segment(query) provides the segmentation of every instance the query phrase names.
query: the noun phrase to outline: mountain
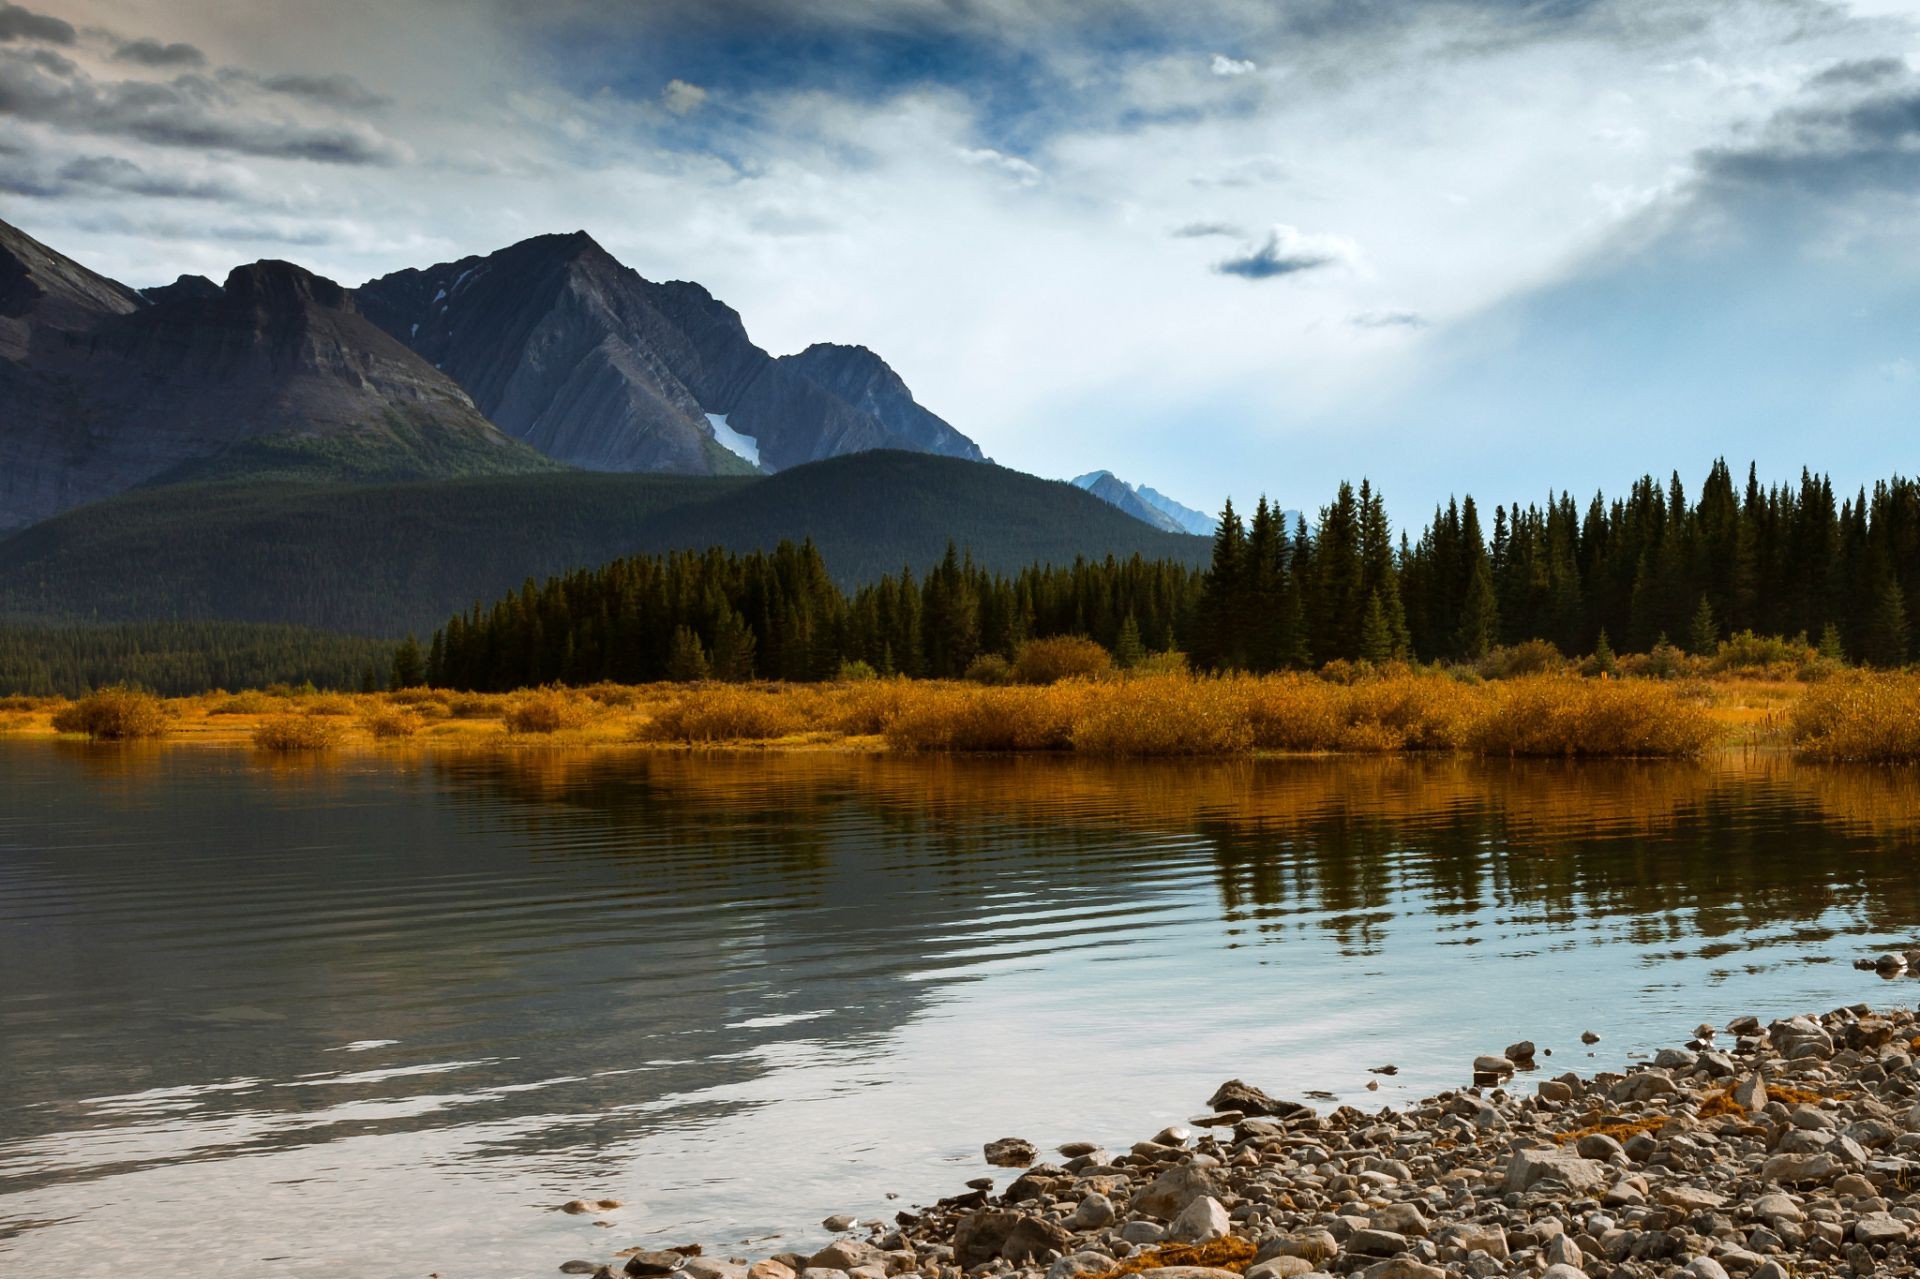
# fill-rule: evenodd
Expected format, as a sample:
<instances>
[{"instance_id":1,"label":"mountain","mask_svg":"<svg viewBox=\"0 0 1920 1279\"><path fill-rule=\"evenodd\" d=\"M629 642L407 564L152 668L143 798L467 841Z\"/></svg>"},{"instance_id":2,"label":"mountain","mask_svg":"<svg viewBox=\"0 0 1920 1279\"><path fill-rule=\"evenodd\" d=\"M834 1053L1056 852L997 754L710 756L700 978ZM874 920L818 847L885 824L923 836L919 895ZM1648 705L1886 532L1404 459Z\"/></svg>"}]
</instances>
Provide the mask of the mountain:
<instances>
[{"instance_id":1,"label":"mountain","mask_svg":"<svg viewBox=\"0 0 1920 1279\"><path fill-rule=\"evenodd\" d=\"M149 487L71 511L0 542L0 616L19 621L206 619L291 623L377 635L424 632L477 600L495 598L528 579L599 564L628 554L721 546L744 551L811 536L838 580L851 585L910 564L919 573L939 560L950 537L990 568L1011 572L1029 563L1137 554L1203 564L1211 551L1207 540L1156 531L1063 482L1042 480L995 466L908 452L877 451L805 465L765 478L689 477L571 472L384 485L194 484Z\"/></svg>"},{"instance_id":2,"label":"mountain","mask_svg":"<svg viewBox=\"0 0 1920 1279\"><path fill-rule=\"evenodd\" d=\"M536 237L487 255L387 275L361 286L356 295L366 315L465 386L481 410L503 429L557 460L593 470L707 474L768 472L868 449L900 448L980 459L980 451L958 431L915 402L905 385L881 359L863 348L819 346L778 361L751 341L739 314L695 283L652 283L616 260L584 232Z\"/></svg>"},{"instance_id":3,"label":"mountain","mask_svg":"<svg viewBox=\"0 0 1920 1279\"><path fill-rule=\"evenodd\" d=\"M798 354L779 357L779 363L795 371L881 422L888 431L894 447L978 461L985 459L977 445L942 419L917 403L902 378L876 354L863 346L816 342Z\"/></svg>"},{"instance_id":4,"label":"mountain","mask_svg":"<svg viewBox=\"0 0 1920 1279\"><path fill-rule=\"evenodd\" d=\"M346 289L289 263L268 261L236 268L221 287L190 277L146 297L98 275L0 222L0 401L8 409L0 430L0 532L162 477L298 472L339 478L394 479L552 469L552 464L492 426L458 385L360 314Z\"/></svg>"},{"instance_id":5,"label":"mountain","mask_svg":"<svg viewBox=\"0 0 1920 1279\"><path fill-rule=\"evenodd\" d=\"M1079 476L1072 483L1155 528L1192 535L1209 536L1217 523L1213 518L1170 499L1150 488L1129 484L1104 469Z\"/></svg>"}]
</instances>

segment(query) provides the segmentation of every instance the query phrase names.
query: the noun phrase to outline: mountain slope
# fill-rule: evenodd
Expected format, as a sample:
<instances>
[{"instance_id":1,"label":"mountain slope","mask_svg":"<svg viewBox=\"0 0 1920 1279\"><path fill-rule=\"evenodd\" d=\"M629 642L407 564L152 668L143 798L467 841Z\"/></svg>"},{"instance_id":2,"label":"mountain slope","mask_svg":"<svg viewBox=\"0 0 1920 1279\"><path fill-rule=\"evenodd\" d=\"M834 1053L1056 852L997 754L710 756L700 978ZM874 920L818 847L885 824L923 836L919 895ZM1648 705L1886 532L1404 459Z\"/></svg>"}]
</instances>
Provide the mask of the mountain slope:
<instances>
[{"instance_id":1,"label":"mountain slope","mask_svg":"<svg viewBox=\"0 0 1920 1279\"><path fill-rule=\"evenodd\" d=\"M919 404L888 366L861 348L836 348L864 356L836 370L804 355L776 360L750 340L740 315L696 283L648 281L613 257L583 232L533 238L487 255L391 274L364 284L356 293L365 314L467 387L479 407L505 430L558 460L593 469L699 474L753 471L741 452L757 455L759 467L771 471L857 451L898 447L979 458L978 448ZM747 438L738 448L723 444L730 432Z\"/></svg>"},{"instance_id":2,"label":"mountain slope","mask_svg":"<svg viewBox=\"0 0 1920 1279\"><path fill-rule=\"evenodd\" d=\"M796 371L849 404L877 419L888 432L889 446L977 461L985 459L977 444L917 402L900 376L876 354L865 347L816 342L798 354L779 357L778 364Z\"/></svg>"},{"instance_id":3,"label":"mountain slope","mask_svg":"<svg viewBox=\"0 0 1920 1279\"><path fill-rule=\"evenodd\" d=\"M0 531L169 475L306 471L339 478L401 478L551 469L552 464L489 424L457 384L359 314L346 290L287 262L263 262L235 269L217 290L189 280L163 290L150 302L0 223L0 399L9 409L0 429Z\"/></svg>"},{"instance_id":4,"label":"mountain slope","mask_svg":"<svg viewBox=\"0 0 1920 1279\"><path fill-rule=\"evenodd\" d=\"M1212 517L1184 505L1148 487L1131 484L1103 469L1076 477L1072 483L1155 528L1197 536L1211 536L1216 524Z\"/></svg>"},{"instance_id":5,"label":"mountain slope","mask_svg":"<svg viewBox=\"0 0 1920 1279\"><path fill-rule=\"evenodd\" d=\"M526 579L600 564L626 554L718 546L746 550L811 536L842 583L860 582L910 563L919 572L937 561L951 537L987 566L1010 571L1033 561L1139 554L1201 564L1210 550L1205 540L1156 532L1073 487L984 464L884 450L823 462L760 479L570 473L355 487L285 484L150 487L68 513L0 542L0 616L23 619L116 621L174 617L286 622L385 636L429 628L478 599L493 599Z\"/></svg>"}]
</instances>

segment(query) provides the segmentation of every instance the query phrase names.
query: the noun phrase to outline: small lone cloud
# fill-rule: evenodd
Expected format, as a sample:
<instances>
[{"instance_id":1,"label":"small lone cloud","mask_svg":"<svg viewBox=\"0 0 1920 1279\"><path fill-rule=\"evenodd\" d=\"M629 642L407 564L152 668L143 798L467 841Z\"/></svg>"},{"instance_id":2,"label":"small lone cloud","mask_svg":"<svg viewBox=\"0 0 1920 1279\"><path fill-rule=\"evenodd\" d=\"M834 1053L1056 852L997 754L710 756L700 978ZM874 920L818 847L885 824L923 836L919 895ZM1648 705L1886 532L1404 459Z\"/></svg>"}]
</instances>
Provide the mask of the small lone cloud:
<instances>
[{"instance_id":1,"label":"small lone cloud","mask_svg":"<svg viewBox=\"0 0 1920 1279\"><path fill-rule=\"evenodd\" d=\"M668 111L677 116L687 116L703 106L709 95L708 90L695 84L676 78L670 80L661 92L662 102Z\"/></svg>"},{"instance_id":2,"label":"small lone cloud","mask_svg":"<svg viewBox=\"0 0 1920 1279\"><path fill-rule=\"evenodd\" d=\"M1244 230L1235 224L1223 222L1195 221L1176 228L1169 234L1176 238L1241 237L1245 234Z\"/></svg>"},{"instance_id":3,"label":"small lone cloud","mask_svg":"<svg viewBox=\"0 0 1920 1279\"><path fill-rule=\"evenodd\" d=\"M1276 223L1263 243L1241 255L1216 263L1213 269L1216 273L1257 281L1279 278L1351 261L1357 257L1357 250L1351 241L1336 236L1304 233L1292 226Z\"/></svg>"},{"instance_id":4,"label":"small lone cloud","mask_svg":"<svg viewBox=\"0 0 1920 1279\"><path fill-rule=\"evenodd\" d=\"M1849 60L1836 63L1813 76L1807 83L1810 87L1863 86L1874 85L1889 79L1904 77L1910 68L1904 59L1893 57L1879 57L1869 59Z\"/></svg>"},{"instance_id":5,"label":"small lone cloud","mask_svg":"<svg viewBox=\"0 0 1920 1279\"><path fill-rule=\"evenodd\" d=\"M1373 311L1357 313L1349 317L1348 323L1354 327L1364 329L1390 329L1394 328L1421 329L1431 327L1431 322L1424 316L1415 311Z\"/></svg>"},{"instance_id":6,"label":"small lone cloud","mask_svg":"<svg viewBox=\"0 0 1920 1279\"><path fill-rule=\"evenodd\" d=\"M1213 75L1221 77L1236 77L1250 74L1258 70L1257 64L1251 60L1235 59L1222 54L1216 54L1212 57L1210 68Z\"/></svg>"},{"instance_id":7,"label":"small lone cloud","mask_svg":"<svg viewBox=\"0 0 1920 1279\"><path fill-rule=\"evenodd\" d=\"M1901 356L1880 364L1878 370L1882 378L1891 382L1903 383L1912 381L1918 371L1914 361L1910 357Z\"/></svg>"},{"instance_id":8,"label":"small lone cloud","mask_svg":"<svg viewBox=\"0 0 1920 1279\"><path fill-rule=\"evenodd\" d=\"M1028 187L1038 184L1044 176L1040 169L1027 160L990 148L961 149L959 154L962 160L971 165L1001 170L1019 186Z\"/></svg>"},{"instance_id":9,"label":"small lone cloud","mask_svg":"<svg viewBox=\"0 0 1920 1279\"><path fill-rule=\"evenodd\" d=\"M34 12L14 4L0 0L0 43L22 40L34 40L63 45L71 45L76 42L77 32L73 25L63 20Z\"/></svg>"},{"instance_id":10,"label":"small lone cloud","mask_svg":"<svg viewBox=\"0 0 1920 1279\"><path fill-rule=\"evenodd\" d=\"M261 88L267 91L301 99L318 105L351 110L366 110L388 105L391 100L368 89L352 76L343 74L321 75L283 74L263 78L258 81Z\"/></svg>"},{"instance_id":11,"label":"small lone cloud","mask_svg":"<svg viewBox=\"0 0 1920 1279\"><path fill-rule=\"evenodd\" d=\"M115 60L156 68L195 67L204 66L207 61L205 54L195 46L183 42L163 43L148 37L124 42L112 55Z\"/></svg>"}]
</instances>

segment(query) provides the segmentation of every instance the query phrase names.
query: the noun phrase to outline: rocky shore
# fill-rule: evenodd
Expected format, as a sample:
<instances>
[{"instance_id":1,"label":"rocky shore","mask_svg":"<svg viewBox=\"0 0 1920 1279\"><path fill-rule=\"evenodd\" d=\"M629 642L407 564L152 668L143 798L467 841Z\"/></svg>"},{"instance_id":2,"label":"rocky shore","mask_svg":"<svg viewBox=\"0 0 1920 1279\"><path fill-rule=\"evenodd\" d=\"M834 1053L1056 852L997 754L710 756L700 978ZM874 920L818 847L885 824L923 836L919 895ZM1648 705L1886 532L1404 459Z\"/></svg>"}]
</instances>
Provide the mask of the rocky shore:
<instances>
[{"instance_id":1,"label":"rocky shore","mask_svg":"<svg viewBox=\"0 0 1920 1279\"><path fill-rule=\"evenodd\" d=\"M1535 1276L1541 1279L1764 1279L1920 1275L1920 1023L1914 1012L1857 1006L1769 1023L1743 1017L1619 1073L1547 1075L1525 1042L1472 1062L1473 1086L1370 1114L1345 1105L1325 1114L1232 1080L1210 1098L1211 1111L1118 1152L1072 1142L1044 1161L1032 1143L1013 1137L986 1146L988 1162L1024 1171L998 1194L984 1177L956 1195L881 1223L829 1218L828 1227L851 1232L814 1254L716 1260L694 1248L628 1251L607 1265L570 1261L564 1269L608 1279L1108 1279L1129 1274L1144 1279L1427 1279Z\"/></svg>"}]
</instances>

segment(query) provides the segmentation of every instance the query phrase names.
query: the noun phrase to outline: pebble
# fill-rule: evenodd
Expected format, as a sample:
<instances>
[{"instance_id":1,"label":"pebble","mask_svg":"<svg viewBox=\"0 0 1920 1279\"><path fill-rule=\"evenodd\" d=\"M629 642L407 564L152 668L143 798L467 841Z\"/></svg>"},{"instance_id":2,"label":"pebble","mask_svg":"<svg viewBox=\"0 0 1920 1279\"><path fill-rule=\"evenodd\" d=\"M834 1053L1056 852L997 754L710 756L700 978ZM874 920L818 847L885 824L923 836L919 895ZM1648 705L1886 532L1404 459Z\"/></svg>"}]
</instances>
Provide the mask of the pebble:
<instances>
[{"instance_id":1,"label":"pebble","mask_svg":"<svg viewBox=\"0 0 1920 1279\"><path fill-rule=\"evenodd\" d=\"M1232 1079L1207 1100L1213 1110L1114 1154L1086 1142L1060 1146L1063 1166L1039 1163L1031 1142L1005 1138L986 1149L1026 1171L997 1195L988 1177L969 1182L971 1193L905 1212L865 1240L843 1238L812 1257L692 1264L679 1252L635 1253L627 1274L702 1279L1111 1279L1122 1264L1143 1279L1750 1279L1920 1279L1920 1020L1912 1011L1855 1005L1822 1015L1698 1025L1690 1041L1619 1069L1540 1080L1532 1089L1451 1090L1397 1107L1315 1109ZM1522 1040L1474 1068L1503 1082L1538 1049ZM852 1219L836 1215L823 1224L841 1230Z\"/></svg>"}]
</instances>

